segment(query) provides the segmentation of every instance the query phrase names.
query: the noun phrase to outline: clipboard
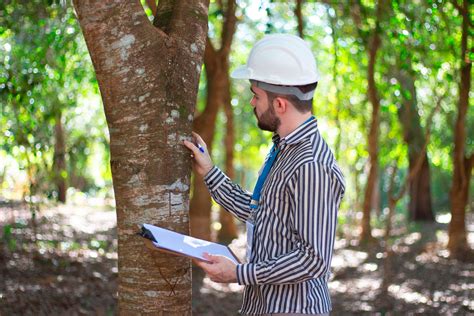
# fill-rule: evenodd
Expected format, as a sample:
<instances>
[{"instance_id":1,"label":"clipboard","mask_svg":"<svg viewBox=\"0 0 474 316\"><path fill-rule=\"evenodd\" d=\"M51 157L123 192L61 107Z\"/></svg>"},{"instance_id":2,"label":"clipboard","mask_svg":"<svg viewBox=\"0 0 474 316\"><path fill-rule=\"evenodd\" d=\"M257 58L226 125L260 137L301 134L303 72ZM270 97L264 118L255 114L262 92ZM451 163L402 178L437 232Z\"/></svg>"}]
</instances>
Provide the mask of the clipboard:
<instances>
[{"instance_id":1,"label":"clipboard","mask_svg":"<svg viewBox=\"0 0 474 316\"><path fill-rule=\"evenodd\" d=\"M229 247L224 245L200 239L185 235L150 224L142 224L141 230L138 234L146 239L145 242L146 246L150 249L157 250L175 255L184 256L206 262L210 262L202 256L204 252L206 252L212 255L220 255L226 257L236 264L240 264L241 263Z\"/></svg>"}]
</instances>

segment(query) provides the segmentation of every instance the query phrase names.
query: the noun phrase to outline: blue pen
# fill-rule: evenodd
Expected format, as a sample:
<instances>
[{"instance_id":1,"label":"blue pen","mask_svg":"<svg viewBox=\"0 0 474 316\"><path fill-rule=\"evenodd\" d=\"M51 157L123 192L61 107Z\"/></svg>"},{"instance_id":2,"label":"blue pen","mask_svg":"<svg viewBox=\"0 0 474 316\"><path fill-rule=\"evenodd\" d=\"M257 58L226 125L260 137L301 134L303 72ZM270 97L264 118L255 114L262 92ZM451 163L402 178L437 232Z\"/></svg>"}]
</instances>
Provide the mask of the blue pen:
<instances>
[{"instance_id":1,"label":"blue pen","mask_svg":"<svg viewBox=\"0 0 474 316\"><path fill-rule=\"evenodd\" d=\"M199 144L197 144L198 149L203 153L205 152L203 147Z\"/></svg>"}]
</instances>

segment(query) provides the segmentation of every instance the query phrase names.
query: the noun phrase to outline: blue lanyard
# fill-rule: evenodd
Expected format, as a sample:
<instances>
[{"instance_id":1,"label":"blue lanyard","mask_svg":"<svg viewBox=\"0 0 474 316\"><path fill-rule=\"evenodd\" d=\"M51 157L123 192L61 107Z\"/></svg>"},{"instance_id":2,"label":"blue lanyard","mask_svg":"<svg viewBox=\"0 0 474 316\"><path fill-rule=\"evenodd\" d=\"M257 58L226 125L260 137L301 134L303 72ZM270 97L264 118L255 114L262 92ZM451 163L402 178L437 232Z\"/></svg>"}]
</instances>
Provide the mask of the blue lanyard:
<instances>
[{"instance_id":1,"label":"blue lanyard","mask_svg":"<svg viewBox=\"0 0 474 316\"><path fill-rule=\"evenodd\" d=\"M250 207L257 210L259 201L261 195L261 191L264 183L278 154L280 150L275 143L270 151L268 158L265 163L263 170L259 176L252 195ZM312 116L304 122L301 126L304 125L314 119L314 116Z\"/></svg>"},{"instance_id":2,"label":"blue lanyard","mask_svg":"<svg viewBox=\"0 0 474 316\"><path fill-rule=\"evenodd\" d=\"M258 203L260 198L261 192L263 185L278 154L280 150L281 149L277 148L275 144L274 144L271 150L268 158L265 163L263 170L259 176L253 192L250 206L253 210L254 209L258 208Z\"/></svg>"}]
</instances>

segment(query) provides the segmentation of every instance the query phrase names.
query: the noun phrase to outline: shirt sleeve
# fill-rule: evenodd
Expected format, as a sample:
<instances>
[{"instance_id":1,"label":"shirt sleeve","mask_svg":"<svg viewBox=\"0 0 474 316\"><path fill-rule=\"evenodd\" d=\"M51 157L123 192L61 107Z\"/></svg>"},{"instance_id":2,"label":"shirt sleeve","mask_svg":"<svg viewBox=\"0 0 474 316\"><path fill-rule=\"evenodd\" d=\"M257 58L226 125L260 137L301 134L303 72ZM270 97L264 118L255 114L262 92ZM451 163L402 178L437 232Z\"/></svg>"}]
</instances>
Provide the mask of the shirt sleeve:
<instances>
[{"instance_id":1,"label":"shirt sleeve","mask_svg":"<svg viewBox=\"0 0 474 316\"><path fill-rule=\"evenodd\" d=\"M293 214L293 225L295 246L293 250L273 259L254 263L241 264L236 267L238 283L242 285L263 284L281 284L296 283L328 275L334 244L338 210L344 190L344 186L338 175L334 173L331 167L314 162L301 166L295 173L290 182L289 193L295 197L290 200L290 210Z\"/></svg>"},{"instance_id":2,"label":"shirt sleeve","mask_svg":"<svg viewBox=\"0 0 474 316\"><path fill-rule=\"evenodd\" d=\"M242 221L246 221L250 214L251 193L245 190L238 185L234 183L218 168L215 165L204 178L204 180L208 188L213 199L226 210L234 215Z\"/></svg>"}]
</instances>

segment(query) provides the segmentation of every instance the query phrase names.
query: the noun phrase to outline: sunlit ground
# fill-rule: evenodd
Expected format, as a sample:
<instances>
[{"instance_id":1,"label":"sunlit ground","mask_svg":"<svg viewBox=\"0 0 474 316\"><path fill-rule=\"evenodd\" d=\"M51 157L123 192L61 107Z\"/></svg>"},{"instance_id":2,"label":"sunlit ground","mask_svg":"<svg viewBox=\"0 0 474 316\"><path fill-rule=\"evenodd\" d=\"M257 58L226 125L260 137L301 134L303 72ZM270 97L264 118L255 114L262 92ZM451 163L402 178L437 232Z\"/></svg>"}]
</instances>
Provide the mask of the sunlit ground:
<instances>
[{"instance_id":1,"label":"sunlit ground","mask_svg":"<svg viewBox=\"0 0 474 316\"><path fill-rule=\"evenodd\" d=\"M36 212L36 225L32 225L32 214L26 205L4 203L0 204L0 223L3 233L0 245L0 279L6 281L0 283L0 315L17 315L48 314L57 315L114 314L116 302L117 256L117 246L115 229L116 223L115 211L111 207L94 205L94 203L41 207Z\"/></svg>"},{"instance_id":2,"label":"sunlit ground","mask_svg":"<svg viewBox=\"0 0 474 316\"><path fill-rule=\"evenodd\" d=\"M41 206L36 215L36 234L31 223L31 213L25 204L0 202L0 227L3 233L0 246L0 278L5 281L0 283L0 315L21 314L112 314L116 313L117 266L116 216L112 205L104 205L100 200L76 199L70 204L58 206ZM449 259L445 246L447 242L447 224L450 220L449 215L442 215L437 218L438 223L421 227L418 231L409 231L401 225L394 231L402 236L393 240L393 248L395 252L392 261L392 279L386 296L382 296L380 290L383 281L385 252L381 245L373 245L368 251L358 246L354 239L338 239L332 265L332 274L330 286L334 308L333 315L390 313L397 314L452 314L465 315L474 313L474 303L472 296L474 289L474 263ZM195 269L193 273L193 310L195 315L238 315L243 288L236 284L224 285L213 282ZM240 259L245 257L245 236L241 235L230 246ZM474 244L474 226L471 213L468 223L469 241Z\"/></svg>"}]
</instances>

